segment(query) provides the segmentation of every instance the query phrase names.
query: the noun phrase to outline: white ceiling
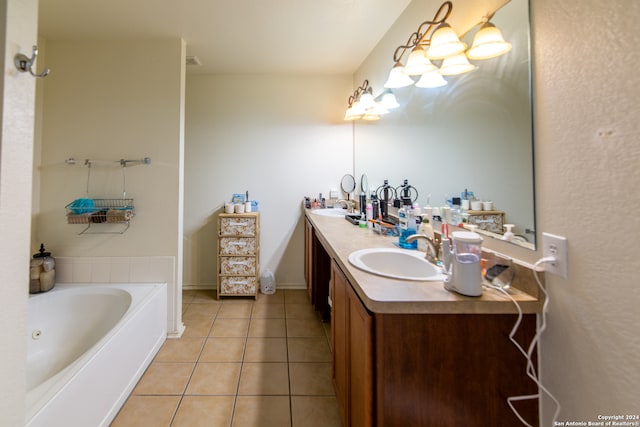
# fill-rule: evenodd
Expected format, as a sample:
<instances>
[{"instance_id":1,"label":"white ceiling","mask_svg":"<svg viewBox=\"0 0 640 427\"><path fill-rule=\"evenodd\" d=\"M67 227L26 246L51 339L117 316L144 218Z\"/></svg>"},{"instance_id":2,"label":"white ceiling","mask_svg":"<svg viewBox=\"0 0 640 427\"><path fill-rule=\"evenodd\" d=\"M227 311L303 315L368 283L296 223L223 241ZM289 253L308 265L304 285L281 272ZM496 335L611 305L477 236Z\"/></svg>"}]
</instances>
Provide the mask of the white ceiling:
<instances>
[{"instance_id":1,"label":"white ceiling","mask_svg":"<svg viewBox=\"0 0 640 427\"><path fill-rule=\"evenodd\" d=\"M411 0L102 0L40 0L39 34L46 39L84 38L88 39L181 37L187 42L187 56L196 55L203 65L187 67L188 73L303 73L350 74L354 72Z\"/></svg>"}]
</instances>

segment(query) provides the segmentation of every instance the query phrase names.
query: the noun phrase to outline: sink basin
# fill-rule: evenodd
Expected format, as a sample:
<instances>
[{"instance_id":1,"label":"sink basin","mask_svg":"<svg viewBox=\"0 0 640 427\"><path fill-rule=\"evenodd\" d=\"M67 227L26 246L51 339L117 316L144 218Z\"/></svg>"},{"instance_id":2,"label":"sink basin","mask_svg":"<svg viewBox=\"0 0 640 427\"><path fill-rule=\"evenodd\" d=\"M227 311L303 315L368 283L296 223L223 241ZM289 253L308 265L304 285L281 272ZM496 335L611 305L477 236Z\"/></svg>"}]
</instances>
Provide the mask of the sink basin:
<instances>
[{"instance_id":1,"label":"sink basin","mask_svg":"<svg viewBox=\"0 0 640 427\"><path fill-rule=\"evenodd\" d=\"M349 213L348 210L340 208L329 208L325 209L317 209L311 210L311 213L322 216L339 217L345 218L344 217L345 215Z\"/></svg>"},{"instance_id":2,"label":"sink basin","mask_svg":"<svg viewBox=\"0 0 640 427\"><path fill-rule=\"evenodd\" d=\"M419 251L406 250L398 248L369 248L352 252L348 258L349 262L356 267L366 272L386 277L403 280L420 281L443 281L446 276L441 272L439 268L427 261L424 257L424 253Z\"/></svg>"}]
</instances>

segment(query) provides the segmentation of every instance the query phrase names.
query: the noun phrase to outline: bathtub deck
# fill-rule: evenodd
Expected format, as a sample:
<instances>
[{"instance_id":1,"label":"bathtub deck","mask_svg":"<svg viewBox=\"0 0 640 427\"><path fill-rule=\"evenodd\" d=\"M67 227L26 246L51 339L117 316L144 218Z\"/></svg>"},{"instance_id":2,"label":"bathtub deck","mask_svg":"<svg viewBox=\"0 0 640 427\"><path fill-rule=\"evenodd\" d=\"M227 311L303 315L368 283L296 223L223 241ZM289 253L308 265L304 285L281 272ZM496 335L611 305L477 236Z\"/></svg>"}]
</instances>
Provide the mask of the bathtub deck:
<instances>
[{"instance_id":1,"label":"bathtub deck","mask_svg":"<svg viewBox=\"0 0 640 427\"><path fill-rule=\"evenodd\" d=\"M241 299L216 300L214 291L184 291L183 296L183 319L187 327L182 339L167 340L112 424L113 427L150 425L157 426L260 426L325 427L340 426L338 409L331 378L330 324L321 322L312 308L305 290L279 290L276 294L268 296L260 294L257 301Z\"/></svg>"}]
</instances>

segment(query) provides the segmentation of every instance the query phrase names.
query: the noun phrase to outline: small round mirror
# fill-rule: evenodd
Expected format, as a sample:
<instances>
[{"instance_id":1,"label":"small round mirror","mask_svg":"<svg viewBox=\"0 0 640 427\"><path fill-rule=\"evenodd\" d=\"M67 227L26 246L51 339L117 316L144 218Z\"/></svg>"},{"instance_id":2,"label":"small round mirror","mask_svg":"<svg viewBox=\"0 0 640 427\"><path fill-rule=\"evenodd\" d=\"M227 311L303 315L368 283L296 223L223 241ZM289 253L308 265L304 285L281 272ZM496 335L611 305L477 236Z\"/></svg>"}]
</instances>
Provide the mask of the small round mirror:
<instances>
[{"instance_id":1,"label":"small round mirror","mask_svg":"<svg viewBox=\"0 0 640 427\"><path fill-rule=\"evenodd\" d=\"M355 189L356 184L354 176L350 174L346 174L342 177L341 184L341 188L343 192L347 194L347 198Z\"/></svg>"},{"instance_id":2,"label":"small round mirror","mask_svg":"<svg viewBox=\"0 0 640 427\"><path fill-rule=\"evenodd\" d=\"M368 190L368 179L366 174L362 174L361 176L360 185L360 190L362 194L366 194Z\"/></svg>"}]
</instances>

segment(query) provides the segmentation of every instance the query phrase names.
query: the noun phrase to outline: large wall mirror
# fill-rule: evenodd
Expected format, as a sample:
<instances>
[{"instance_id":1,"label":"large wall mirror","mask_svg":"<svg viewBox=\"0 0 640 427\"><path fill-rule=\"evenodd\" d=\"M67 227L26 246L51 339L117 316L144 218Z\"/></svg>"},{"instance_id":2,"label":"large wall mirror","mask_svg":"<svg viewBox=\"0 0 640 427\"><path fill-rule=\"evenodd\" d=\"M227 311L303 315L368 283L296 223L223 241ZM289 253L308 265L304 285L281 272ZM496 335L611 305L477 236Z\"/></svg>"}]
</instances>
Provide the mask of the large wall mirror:
<instances>
[{"instance_id":1,"label":"large wall mirror","mask_svg":"<svg viewBox=\"0 0 640 427\"><path fill-rule=\"evenodd\" d=\"M392 186L400 186L405 178L419 191L419 205L443 206L447 198L458 196L466 189L481 199L493 201L494 209L504 212L506 223L514 224L515 242L535 250L535 227L533 157L529 4L527 0L511 0L498 9L491 21L502 30L504 36L513 46L511 52L496 58L474 62L477 67L476 71L458 76L447 77L448 85L430 90L413 86L392 90L401 106L375 122L357 121L354 126L354 159L356 176L366 174L371 188L377 188L386 178ZM375 78L374 95L382 91L383 78L392 66L391 59L393 51L387 49L386 68ZM407 36L423 21L431 16L415 16L415 27L406 27ZM477 2L469 1L463 6L454 0L452 17L459 7L473 7ZM469 46L478 27L474 26L463 38ZM403 45L407 37L398 39L396 33L396 41L383 40L388 45ZM365 66L360 72L370 72ZM426 1L415 0L411 3Z\"/></svg>"}]
</instances>

